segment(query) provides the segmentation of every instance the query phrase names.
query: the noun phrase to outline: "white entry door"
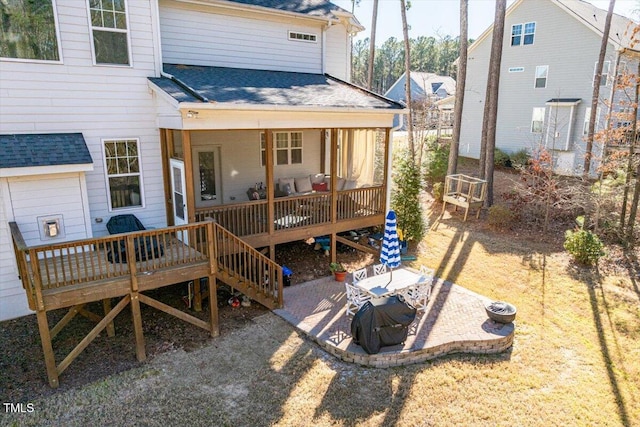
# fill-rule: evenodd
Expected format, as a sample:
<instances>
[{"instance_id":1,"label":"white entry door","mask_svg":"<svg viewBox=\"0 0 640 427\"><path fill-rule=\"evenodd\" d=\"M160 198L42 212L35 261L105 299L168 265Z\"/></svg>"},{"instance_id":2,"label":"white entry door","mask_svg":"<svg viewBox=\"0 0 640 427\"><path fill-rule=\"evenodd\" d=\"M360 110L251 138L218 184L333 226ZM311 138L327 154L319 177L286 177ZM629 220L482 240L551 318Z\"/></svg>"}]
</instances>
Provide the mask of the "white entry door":
<instances>
[{"instance_id":1,"label":"white entry door","mask_svg":"<svg viewBox=\"0 0 640 427\"><path fill-rule=\"evenodd\" d=\"M185 177L184 163L182 160L170 159L171 179L171 188L174 225L183 225L188 223Z\"/></svg>"}]
</instances>

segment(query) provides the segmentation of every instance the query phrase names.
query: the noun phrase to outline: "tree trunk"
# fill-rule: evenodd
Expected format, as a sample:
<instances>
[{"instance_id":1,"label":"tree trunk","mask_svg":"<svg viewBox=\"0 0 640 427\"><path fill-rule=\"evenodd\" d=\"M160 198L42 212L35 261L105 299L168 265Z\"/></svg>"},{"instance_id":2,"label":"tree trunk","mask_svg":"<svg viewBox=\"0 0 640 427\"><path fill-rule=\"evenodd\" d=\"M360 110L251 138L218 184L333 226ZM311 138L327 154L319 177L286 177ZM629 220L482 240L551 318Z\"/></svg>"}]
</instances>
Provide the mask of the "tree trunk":
<instances>
[{"instance_id":1,"label":"tree trunk","mask_svg":"<svg viewBox=\"0 0 640 427\"><path fill-rule=\"evenodd\" d=\"M632 124L632 138L629 144L629 155L626 173L622 204L620 216L620 234L623 235L625 224L626 213L628 200L630 189L630 183L633 172L633 161L638 132L637 131L637 126L638 104L640 96L640 62L638 62L635 83L634 108ZM632 217L630 217L631 222Z\"/></svg>"},{"instance_id":2,"label":"tree trunk","mask_svg":"<svg viewBox=\"0 0 640 427\"><path fill-rule=\"evenodd\" d=\"M370 44L370 52L369 57L368 72L367 89L372 91L374 70L375 50L376 24L377 26L378 0L373 0L373 9L371 29Z\"/></svg>"},{"instance_id":3,"label":"tree trunk","mask_svg":"<svg viewBox=\"0 0 640 427\"><path fill-rule=\"evenodd\" d=\"M488 109L485 105L485 112L483 130L486 125L486 134L482 134L485 150L485 154L484 177L487 181L487 190L485 204L486 207L490 207L493 202L494 153L498 106L498 100L501 62L504 33L504 26L506 6L506 0L497 0L492 40L491 55L489 70L489 82L487 87Z\"/></svg>"},{"instance_id":4,"label":"tree trunk","mask_svg":"<svg viewBox=\"0 0 640 427\"><path fill-rule=\"evenodd\" d=\"M408 140L412 158L415 163L415 149L413 133L413 123L411 109L411 99L410 56L410 46L408 32L408 28L406 16L406 4L405 0L400 0L401 6L401 11L403 30L405 53L405 72L406 82L405 86L406 96L406 104L408 109L407 120Z\"/></svg>"},{"instance_id":5,"label":"tree trunk","mask_svg":"<svg viewBox=\"0 0 640 427\"><path fill-rule=\"evenodd\" d=\"M583 178L588 180L591 166L596 118L602 72L608 42L612 16L615 4L615 0L610 0L609 7L605 23L600 50L593 81L593 92L591 106L591 112L589 122L583 169Z\"/></svg>"},{"instance_id":6,"label":"tree trunk","mask_svg":"<svg viewBox=\"0 0 640 427\"><path fill-rule=\"evenodd\" d=\"M449 156L447 174L455 174L457 170L457 165L459 153L459 148L465 87L466 83L467 63L468 33L468 0L460 0L460 21L459 54L455 101L453 130Z\"/></svg>"},{"instance_id":7,"label":"tree trunk","mask_svg":"<svg viewBox=\"0 0 640 427\"><path fill-rule=\"evenodd\" d=\"M640 197L640 162L639 160L636 170L636 180L633 200L631 204L630 211L629 220L627 224L627 231L625 239L629 246L634 247L634 228L636 223L636 219Z\"/></svg>"}]
</instances>

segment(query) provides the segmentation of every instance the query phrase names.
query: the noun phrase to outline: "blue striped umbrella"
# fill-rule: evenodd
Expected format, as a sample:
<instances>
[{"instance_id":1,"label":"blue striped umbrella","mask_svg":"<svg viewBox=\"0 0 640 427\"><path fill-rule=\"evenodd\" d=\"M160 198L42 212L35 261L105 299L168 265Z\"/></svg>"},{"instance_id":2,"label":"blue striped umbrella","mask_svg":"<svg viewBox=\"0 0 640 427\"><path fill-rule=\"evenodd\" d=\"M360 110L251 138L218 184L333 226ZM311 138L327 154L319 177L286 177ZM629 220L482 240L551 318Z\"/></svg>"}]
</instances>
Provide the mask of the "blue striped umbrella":
<instances>
[{"instance_id":1,"label":"blue striped umbrella","mask_svg":"<svg viewBox=\"0 0 640 427\"><path fill-rule=\"evenodd\" d=\"M392 210L388 212L386 217L384 233L380 258L381 263L386 265L391 271L392 276L392 269L400 266L401 261L399 240L397 232L397 220L395 212Z\"/></svg>"}]
</instances>

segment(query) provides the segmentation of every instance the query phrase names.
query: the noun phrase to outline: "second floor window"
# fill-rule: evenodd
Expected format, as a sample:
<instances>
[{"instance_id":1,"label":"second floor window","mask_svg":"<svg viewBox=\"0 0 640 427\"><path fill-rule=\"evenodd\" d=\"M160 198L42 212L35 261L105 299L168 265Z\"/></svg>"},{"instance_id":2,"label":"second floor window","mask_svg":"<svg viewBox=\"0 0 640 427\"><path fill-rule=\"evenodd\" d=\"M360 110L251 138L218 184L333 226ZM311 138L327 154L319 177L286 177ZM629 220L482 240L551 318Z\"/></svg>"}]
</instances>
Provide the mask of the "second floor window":
<instances>
[{"instance_id":1,"label":"second floor window","mask_svg":"<svg viewBox=\"0 0 640 427\"><path fill-rule=\"evenodd\" d=\"M529 22L522 24L516 24L512 25L511 30L511 46L530 45L534 43L536 23L534 22Z\"/></svg>"},{"instance_id":2,"label":"second floor window","mask_svg":"<svg viewBox=\"0 0 640 427\"><path fill-rule=\"evenodd\" d=\"M543 129L544 118L545 112L545 108L541 107L534 107L533 109L531 127L531 133L542 133Z\"/></svg>"},{"instance_id":3,"label":"second floor window","mask_svg":"<svg viewBox=\"0 0 640 427\"><path fill-rule=\"evenodd\" d=\"M602 73L600 79L600 86L606 86L608 82L610 71L611 62L609 61L604 61L603 64ZM595 76L597 69L597 61L594 66L594 79L595 81Z\"/></svg>"},{"instance_id":4,"label":"second floor window","mask_svg":"<svg viewBox=\"0 0 640 427\"><path fill-rule=\"evenodd\" d=\"M542 66L536 66L535 81L535 88L546 88L549 66L546 65Z\"/></svg>"},{"instance_id":5,"label":"second floor window","mask_svg":"<svg viewBox=\"0 0 640 427\"><path fill-rule=\"evenodd\" d=\"M24 0L12 0L8 1L0 1L0 57L25 60L54 61L60 61L61 57L56 27L55 0L42 0L38 1Z\"/></svg>"},{"instance_id":6,"label":"second floor window","mask_svg":"<svg viewBox=\"0 0 640 427\"><path fill-rule=\"evenodd\" d=\"M130 65L127 17L125 0L89 0L90 16L95 60L96 64Z\"/></svg>"}]
</instances>

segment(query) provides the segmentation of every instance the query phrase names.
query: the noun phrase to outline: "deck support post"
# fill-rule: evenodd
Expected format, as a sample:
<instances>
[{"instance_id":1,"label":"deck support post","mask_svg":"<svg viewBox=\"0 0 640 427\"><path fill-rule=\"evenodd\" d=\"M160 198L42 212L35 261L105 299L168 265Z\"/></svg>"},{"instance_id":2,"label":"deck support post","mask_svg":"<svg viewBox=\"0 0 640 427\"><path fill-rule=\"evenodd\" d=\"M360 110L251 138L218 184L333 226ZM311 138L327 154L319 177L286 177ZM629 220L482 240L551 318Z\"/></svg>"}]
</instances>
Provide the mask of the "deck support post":
<instances>
[{"instance_id":1,"label":"deck support post","mask_svg":"<svg viewBox=\"0 0 640 427\"><path fill-rule=\"evenodd\" d=\"M57 388L59 385L58 373L55 360L55 357L52 346L50 332L48 324L47 315L45 310L37 310L36 314L37 318L38 324L44 356L46 369L49 383L52 388Z\"/></svg>"},{"instance_id":2,"label":"deck support post","mask_svg":"<svg viewBox=\"0 0 640 427\"><path fill-rule=\"evenodd\" d=\"M200 278L193 280L193 303L194 309L197 313L202 311L202 299L201 282L201 278Z\"/></svg>"},{"instance_id":3,"label":"deck support post","mask_svg":"<svg viewBox=\"0 0 640 427\"><path fill-rule=\"evenodd\" d=\"M209 275L208 278L209 300L210 328L210 333L211 337L215 337L219 336L219 321L217 299L217 290L216 279L215 275Z\"/></svg>"},{"instance_id":4,"label":"deck support post","mask_svg":"<svg viewBox=\"0 0 640 427\"><path fill-rule=\"evenodd\" d=\"M103 306L104 316L106 316L110 313L112 308L111 305L111 300L110 298L106 298L102 300ZM115 327L113 321L109 322L109 323L106 328L108 338L109 337L114 337L115 335Z\"/></svg>"},{"instance_id":5,"label":"deck support post","mask_svg":"<svg viewBox=\"0 0 640 427\"><path fill-rule=\"evenodd\" d=\"M136 356L138 361L144 361L146 358L145 347L145 343L143 333L141 315L139 296L137 291L130 294L131 304L132 316L134 327L134 332L136 344Z\"/></svg>"}]
</instances>

